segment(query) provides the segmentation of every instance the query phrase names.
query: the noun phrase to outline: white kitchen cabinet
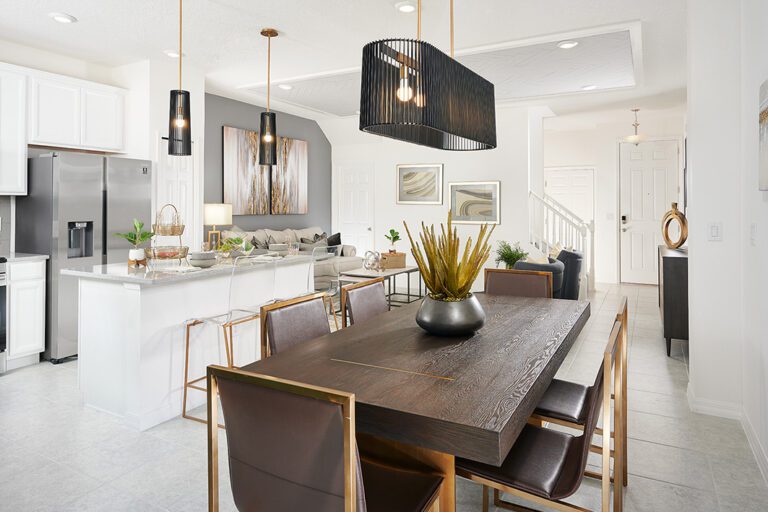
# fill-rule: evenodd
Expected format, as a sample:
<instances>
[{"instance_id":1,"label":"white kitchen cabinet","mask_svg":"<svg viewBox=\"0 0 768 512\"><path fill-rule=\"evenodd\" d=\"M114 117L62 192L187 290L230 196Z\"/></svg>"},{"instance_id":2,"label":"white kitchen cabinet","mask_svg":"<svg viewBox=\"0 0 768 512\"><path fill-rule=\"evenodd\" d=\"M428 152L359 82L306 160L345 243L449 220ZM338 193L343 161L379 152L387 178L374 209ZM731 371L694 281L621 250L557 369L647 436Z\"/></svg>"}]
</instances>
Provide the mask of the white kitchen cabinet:
<instances>
[{"instance_id":1,"label":"white kitchen cabinet","mask_svg":"<svg viewBox=\"0 0 768 512\"><path fill-rule=\"evenodd\" d=\"M0 68L0 195L23 195L27 193L27 153L26 130L26 75Z\"/></svg>"},{"instance_id":2,"label":"white kitchen cabinet","mask_svg":"<svg viewBox=\"0 0 768 512\"><path fill-rule=\"evenodd\" d=\"M32 262L13 262L8 264L7 303L8 360L11 360L40 353L45 350L45 304L46 284L45 279L46 261L34 261Z\"/></svg>"},{"instance_id":3,"label":"white kitchen cabinet","mask_svg":"<svg viewBox=\"0 0 768 512\"><path fill-rule=\"evenodd\" d=\"M124 123L124 95L120 92L109 90L83 89L81 91L81 107L82 111L81 132L81 145L89 148L118 151L123 149L124 145L123 139Z\"/></svg>"},{"instance_id":4,"label":"white kitchen cabinet","mask_svg":"<svg viewBox=\"0 0 768 512\"><path fill-rule=\"evenodd\" d=\"M32 77L30 87L30 126L29 143L50 146L76 147L80 146L81 134L81 89L79 85L63 81Z\"/></svg>"},{"instance_id":5,"label":"white kitchen cabinet","mask_svg":"<svg viewBox=\"0 0 768 512\"><path fill-rule=\"evenodd\" d=\"M40 76L34 75L30 78L29 95L29 144L57 147L119 152L124 149L124 109L125 95L124 90L109 86L46 74Z\"/></svg>"}]
</instances>

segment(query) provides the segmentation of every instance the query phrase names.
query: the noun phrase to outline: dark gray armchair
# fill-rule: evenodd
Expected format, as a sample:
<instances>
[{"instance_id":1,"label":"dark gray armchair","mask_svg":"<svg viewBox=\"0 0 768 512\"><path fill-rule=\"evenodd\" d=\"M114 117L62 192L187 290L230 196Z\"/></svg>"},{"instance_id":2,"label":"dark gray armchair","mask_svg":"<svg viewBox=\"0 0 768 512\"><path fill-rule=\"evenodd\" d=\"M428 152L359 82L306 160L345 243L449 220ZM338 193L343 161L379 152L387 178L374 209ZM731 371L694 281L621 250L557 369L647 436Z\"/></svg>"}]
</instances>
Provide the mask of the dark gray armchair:
<instances>
[{"instance_id":1,"label":"dark gray armchair","mask_svg":"<svg viewBox=\"0 0 768 512\"><path fill-rule=\"evenodd\" d=\"M560 296L563 299L578 300L580 289L580 277L583 260L583 256L580 252L563 249L556 258L564 264L563 283Z\"/></svg>"}]
</instances>

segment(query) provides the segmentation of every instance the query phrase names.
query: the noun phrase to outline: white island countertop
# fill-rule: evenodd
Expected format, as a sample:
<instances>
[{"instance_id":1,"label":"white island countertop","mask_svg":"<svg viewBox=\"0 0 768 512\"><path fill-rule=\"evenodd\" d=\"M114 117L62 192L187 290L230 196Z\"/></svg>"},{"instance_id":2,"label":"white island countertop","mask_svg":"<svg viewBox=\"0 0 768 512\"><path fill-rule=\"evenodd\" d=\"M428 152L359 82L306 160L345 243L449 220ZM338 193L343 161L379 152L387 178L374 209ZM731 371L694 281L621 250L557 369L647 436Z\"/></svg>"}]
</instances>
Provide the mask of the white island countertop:
<instances>
[{"instance_id":1,"label":"white island countertop","mask_svg":"<svg viewBox=\"0 0 768 512\"><path fill-rule=\"evenodd\" d=\"M92 266L92 270L61 269L61 274L86 279L127 283L143 285L158 285L175 283L232 274L233 264L231 260L224 260L210 268L202 268L194 267L185 262L180 264L172 261L153 264L149 267L131 268L125 263ZM273 258L269 257L244 264L238 266L238 272L261 268L274 262L279 266L310 262L312 257L299 255Z\"/></svg>"}]
</instances>

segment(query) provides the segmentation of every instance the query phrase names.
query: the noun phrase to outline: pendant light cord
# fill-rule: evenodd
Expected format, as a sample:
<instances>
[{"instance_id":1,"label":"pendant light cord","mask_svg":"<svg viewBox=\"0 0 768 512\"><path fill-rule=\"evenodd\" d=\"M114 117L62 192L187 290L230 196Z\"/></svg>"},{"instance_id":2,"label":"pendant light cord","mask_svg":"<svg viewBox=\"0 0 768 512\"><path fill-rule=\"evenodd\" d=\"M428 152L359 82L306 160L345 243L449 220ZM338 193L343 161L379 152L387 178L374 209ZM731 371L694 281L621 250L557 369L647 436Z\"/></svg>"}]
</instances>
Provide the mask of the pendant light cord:
<instances>
[{"instance_id":1,"label":"pendant light cord","mask_svg":"<svg viewBox=\"0 0 768 512\"><path fill-rule=\"evenodd\" d=\"M179 61L179 90L182 90L182 39L182 6L183 0L179 0Z\"/></svg>"},{"instance_id":2,"label":"pendant light cord","mask_svg":"<svg viewBox=\"0 0 768 512\"><path fill-rule=\"evenodd\" d=\"M422 14L422 1L418 0L418 4L417 10L418 8L417 21L417 40L421 41L421 36Z\"/></svg>"},{"instance_id":3,"label":"pendant light cord","mask_svg":"<svg viewBox=\"0 0 768 512\"><path fill-rule=\"evenodd\" d=\"M271 111L270 110L270 106L271 84L271 36L268 36L268 56L267 77L268 81L267 86L267 112Z\"/></svg>"},{"instance_id":4,"label":"pendant light cord","mask_svg":"<svg viewBox=\"0 0 768 512\"><path fill-rule=\"evenodd\" d=\"M454 0L450 0L450 54L451 58L454 58Z\"/></svg>"}]
</instances>

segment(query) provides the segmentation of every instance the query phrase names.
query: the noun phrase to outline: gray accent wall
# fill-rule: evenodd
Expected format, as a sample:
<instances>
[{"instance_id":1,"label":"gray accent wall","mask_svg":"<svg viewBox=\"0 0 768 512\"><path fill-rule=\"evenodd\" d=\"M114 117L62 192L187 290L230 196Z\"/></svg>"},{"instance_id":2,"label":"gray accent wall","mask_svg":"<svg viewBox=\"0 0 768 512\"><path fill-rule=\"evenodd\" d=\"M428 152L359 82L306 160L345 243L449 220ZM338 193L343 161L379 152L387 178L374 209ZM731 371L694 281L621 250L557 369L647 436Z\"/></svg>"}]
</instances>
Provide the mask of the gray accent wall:
<instances>
[{"instance_id":1,"label":"gray accent wall","mask_svg":"<svg viewBox=\"0 0 768 512\"><path fill-rule=\"evenodd\" d=\"M249 230L260 228L278 229L320 226L330 234L331 220L331 145L316 121L288 114L277 112L277 135L308 141L308 215L286 215L236 216L233 221L237 226ZM257 106L210 94L205 95L205 135L204 202L223 203L223 125L259 131L259 114L265 110Z\"/></svg>"}]
</instances>

